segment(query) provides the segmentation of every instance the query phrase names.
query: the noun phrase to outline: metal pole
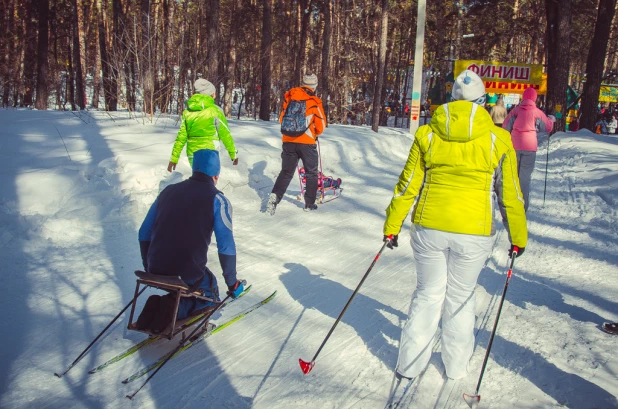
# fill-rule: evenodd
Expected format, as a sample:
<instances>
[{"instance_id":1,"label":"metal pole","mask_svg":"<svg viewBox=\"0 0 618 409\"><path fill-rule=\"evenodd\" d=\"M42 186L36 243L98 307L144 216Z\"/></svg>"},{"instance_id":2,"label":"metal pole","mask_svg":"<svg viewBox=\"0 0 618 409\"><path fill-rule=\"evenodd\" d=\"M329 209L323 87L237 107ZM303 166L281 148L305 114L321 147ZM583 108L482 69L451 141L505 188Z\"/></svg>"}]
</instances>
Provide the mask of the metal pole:
<instances>
[{"instance_id":1,"label":"metal pole","mask_svg":"<svg viewBox=\"0 0 618 409\"><path fill-rule=\"evenodd\" d=\"M304 374L308 374L315 365L315 361L320 353L322 349L325 345L339 322L354 298L358 292L379 258L387 244L389 244L393 237L391 234L384 243L379 251L375 257L369 268L366 272L357 286L355 290L340 313L332 327L330 329L328 333L310 362L303 361L302 359L299 359L299 363Z\"/></svg>"},{"instance_id":2,"label":"metal pole","mask_svg":"<svg viewBox=\"0 0 618 409\"><path fill-rule=\"evenodd\" d=\"M196 333L201 330L203 325L208 322L211 316L222 308L231 296L227 295L217 306L217 307L199 321L195 328L190 334L190 335L183 339L179 344L173 351L169 353L167 357L136 391L132 394L125 396L129 399L132 400L137 394L158 372L169 360L173 358L180 349L188 342L189 342Z\"/></svg>"},{"instance_id":3,"label":"metal pole","mask_svg":"<svg viewBox=\"0 0 618 409\"><path fill-rule=\"evenodd\" d=\"M414 135L419 126L419 122L421 102L422 80L424 41L425 31L426 9L426 0L418 0L417 26L415 50L414 65L413 89L410 111L411 120L410 121L410 133Z\"/></svg>"},{"instance_id":4,"label":"metal pole","mask_svg":"<svg viewBox=\"0 0 618 409\"><path fill-rule=\"evenodd\" d=\"M510 260L510 263L505 284L492 330L486 352L477 384L476 389L473 395L464 393L463 397L470 408L477 408L480 401L479 391L484 374L495 335L500 317L505 298L512 275L514 262L520 249L514 245Z\"/></svg>"}]
</instances>

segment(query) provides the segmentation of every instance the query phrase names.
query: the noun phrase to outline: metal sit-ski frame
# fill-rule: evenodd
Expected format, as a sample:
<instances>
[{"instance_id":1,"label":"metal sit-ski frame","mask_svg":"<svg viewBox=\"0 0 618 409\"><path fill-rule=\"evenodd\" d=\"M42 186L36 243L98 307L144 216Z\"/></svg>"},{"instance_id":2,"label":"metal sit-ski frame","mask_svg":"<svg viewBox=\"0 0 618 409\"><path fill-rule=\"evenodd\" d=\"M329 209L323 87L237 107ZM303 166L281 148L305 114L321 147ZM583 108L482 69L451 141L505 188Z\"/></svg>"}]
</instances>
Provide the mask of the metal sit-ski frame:
<instances>
[{"instance_id":1,"label":"metal sit-ski frame","mask_svg":"<svg viewBox=\"0 0 618 409\"><path fill-rule=\"evenodd\" d=\"M130 316L127 329L145 333L149 335L164 337L170 340L182 332L185 338L184 331L199 317L193 316L177 321L176 318L180 301L183 298L195 298L206 301L218 303L214 300L204 296L202 290L192 290L179 276L168 276L156 275L142 271L136 269L135 274L138 277L136 285L135 295L132 302ZM156 334L146 330L141 330L137 329L133 321L137 298L141 294L140 289L141 284L145 286L142 290L148 287L157 288L168 292L175 295L175 302L171 325L166 328L162 333ZM206 321L203 325L207 325Z\"/></svg>"}]
</instances>

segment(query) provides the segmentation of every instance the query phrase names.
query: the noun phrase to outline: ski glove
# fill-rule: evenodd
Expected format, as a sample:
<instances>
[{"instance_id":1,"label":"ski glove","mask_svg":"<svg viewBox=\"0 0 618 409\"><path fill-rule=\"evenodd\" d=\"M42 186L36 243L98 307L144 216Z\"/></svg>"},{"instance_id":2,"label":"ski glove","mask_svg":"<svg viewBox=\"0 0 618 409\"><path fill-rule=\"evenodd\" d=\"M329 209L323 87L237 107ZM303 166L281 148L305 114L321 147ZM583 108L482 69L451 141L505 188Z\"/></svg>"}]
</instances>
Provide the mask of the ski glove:
<instances>
[{"instance_id":1,"label":"ski glove","mask_svg":"<svg viewBox=\"0 0 618 409\"><path fill-rule=\"evenodd\" d=\"M392 235L392 238L389 239L389 236L385 235L383 237L383 241L388 241L388 243L386 246L390 249L394 249L394 247L398 247L398 235Z\"/></svg>"},{"instance_id":2,"label":"ski glove","mask_svg":"<svg viewBox=\"0 0 618 409\"><path fill-rule=\"evenodd\" d=\"M516 254L516 258L520 256L524 253L525 248L523 247L518 247L518 251ZM511 246L508 253L510 259L512 256L512 254L515 246L513 245L511 245Z\"/></svg>"},{"instance_id":3,"label":"ski glove","mask_svg":"<svg viewBox=\"0 0 618 409\"><path fill-rule=\"evenodd\" d=\"M235 284L231 286L228 286L228 290L227 294L234 299L239 297L240 295L244 290L244 285L242 281L237 280Z\"/></svg>"}]
</instances>

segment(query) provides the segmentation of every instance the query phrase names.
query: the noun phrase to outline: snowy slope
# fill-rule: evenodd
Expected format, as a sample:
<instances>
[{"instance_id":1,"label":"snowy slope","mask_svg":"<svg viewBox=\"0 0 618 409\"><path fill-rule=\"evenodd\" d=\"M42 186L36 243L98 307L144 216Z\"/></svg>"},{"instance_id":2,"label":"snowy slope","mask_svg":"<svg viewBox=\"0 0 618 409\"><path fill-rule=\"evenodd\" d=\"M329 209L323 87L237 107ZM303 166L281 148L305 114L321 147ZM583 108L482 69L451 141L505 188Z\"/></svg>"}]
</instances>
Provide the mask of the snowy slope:
<instances>
[{"instance_id":1,"label":"snowy slope","mask_svg":"<svg viewBox=\"0 0 618 409\"><path fill-rule=\"evenodd\" d=\"M0 408L120 407L195 408L384 408L392 386L400 329L405 320L415 279L407 222L397 251L385 251L308 376L302 376L297 358L310 360L380 247L384 212L412 141L402 130L381 129L379 135L360 127L330 126L321 139L324 172L343 179L343 197L306 214L296 199L299 189L294 179L274 218L261 211L280 168L280 140L277 123L230 121L240 154L240 164L234 168L226 159L218 186L233 202L240 277L253 284L252 292L222 313L219 322L277 290L274 302L168 363L133 402L124 398L142 383L122 385L120 381L170 348L170 344L149 348L95 375L86 372L144 337L126 330L126 317L62 380L52 374L66 367L132 297L135 284L133 270L141 267L136 230L160 189L191 175L185 156L172 175L165 170L177 128L175 118L157 117L152 124L124 113L83 113L0 110L0 267L3 340L0 352ZM603 320L618 320L618 233L616 207L618 200L618 139L584 132L552 136L546 204L542 207L546 144L539 150L529 213L530 243L523 257L518 259L481 391L483 408L618 408L618 364L615 355L618 339L598 330ZM445 383L442 365L437 352L423 376L411 387L402 408L466 408L460 392L473 392L503 286L508 238L499 232L493 254L481 274L477 290L478 338L469 378L454 384ZM220 275L216 261L211 266Z\"/></svg>"}]
</instances>

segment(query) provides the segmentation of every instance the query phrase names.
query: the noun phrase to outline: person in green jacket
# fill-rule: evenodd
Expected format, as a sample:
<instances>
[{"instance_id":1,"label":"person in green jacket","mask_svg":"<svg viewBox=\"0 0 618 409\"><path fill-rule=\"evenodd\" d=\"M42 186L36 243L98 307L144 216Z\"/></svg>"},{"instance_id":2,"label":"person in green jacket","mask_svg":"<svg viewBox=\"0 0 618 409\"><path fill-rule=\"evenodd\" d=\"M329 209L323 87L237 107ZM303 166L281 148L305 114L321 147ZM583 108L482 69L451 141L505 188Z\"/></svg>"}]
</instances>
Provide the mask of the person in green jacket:
<instances>
[{"instance_id":1,"label":"person in green jacket","mask_svg":"<svg viewBox=\"0 0 618 409\"><path fill-rule=\"evenodd\" d=\"M216 150L215 141L222 141L234 165L238 164L238 154L223 111L215 104L214 99L216 88L211 82L200 78L194 83L195 93L187 102L187 109L182 113L181 124L174 144L170 161L168 165L168 171L172 172L176 167L183 148L186 143L186 152L191 167L193 162L193 152L204 149Z\"/></svg>"},{"instance_id":2,"label":"person in green jacket","mask_svg":"<svg viewBox=\"0 0 618 409\"><path fill-rule=\"evenodd\" d=\"M417 284L410 308L409 318L402 331L397 369L398 377L413 378L419 375L428 363L432 353L431 343L440 321L442 322L441 354L448 379L459 379L466 376L468 363L474 348L475 301L474 292L478 276L493 248L496 228L494 218L496 207L500 211L511 246L510 253L523 254L528 238L523 198L517 172L516 154L509 132L494 125L490 115L483 107L485 100L485 88L482 79L472 71L465 70L456 78L452 93L454 101L440 106L432 116L430 124L419 127L415 134L409 155L386 212L383 234L390 248L397 246L398 233L412 208L411 244L415 261Z\"/></svg>"}]
</instances>

